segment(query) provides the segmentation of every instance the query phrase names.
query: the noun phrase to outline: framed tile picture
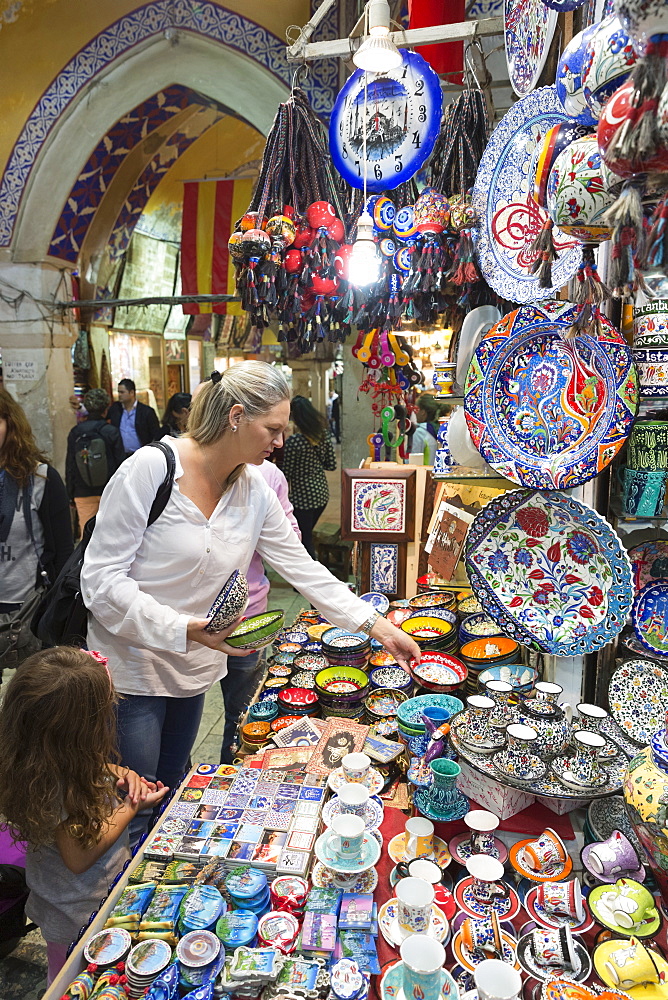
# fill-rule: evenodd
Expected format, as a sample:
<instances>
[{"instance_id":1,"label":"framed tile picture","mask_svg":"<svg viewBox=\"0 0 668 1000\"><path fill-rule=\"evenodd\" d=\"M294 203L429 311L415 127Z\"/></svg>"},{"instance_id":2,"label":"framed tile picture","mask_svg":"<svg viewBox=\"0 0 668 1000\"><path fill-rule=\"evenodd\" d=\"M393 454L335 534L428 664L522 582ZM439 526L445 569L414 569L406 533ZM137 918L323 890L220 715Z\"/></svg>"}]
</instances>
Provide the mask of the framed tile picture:
<instances>
[{"instance_id":1,"label":"framed tile picture","mask_svg":"<svg viewBox=\"0 0 668 1000\"><path fill-rule=\"evenodd\" d=\"M404 596L406 581L406 544L394 542L365 542L358 543L360 549L358 586L361 594L370 591L383 593L390 599Z\"/></svg>"},{"instance_id":2,"label":"framed tile picture","mask_svg":"<svg viewBox=\"0 0 668 1000\"><path fill-rule=\"evenodd\" d=\"M342 473L342 514L341 537L346 540L399 542L413 540L414 534L416 480L414 468L398 467L394 469L345 469Z\"/></svg>"}]
</instances>

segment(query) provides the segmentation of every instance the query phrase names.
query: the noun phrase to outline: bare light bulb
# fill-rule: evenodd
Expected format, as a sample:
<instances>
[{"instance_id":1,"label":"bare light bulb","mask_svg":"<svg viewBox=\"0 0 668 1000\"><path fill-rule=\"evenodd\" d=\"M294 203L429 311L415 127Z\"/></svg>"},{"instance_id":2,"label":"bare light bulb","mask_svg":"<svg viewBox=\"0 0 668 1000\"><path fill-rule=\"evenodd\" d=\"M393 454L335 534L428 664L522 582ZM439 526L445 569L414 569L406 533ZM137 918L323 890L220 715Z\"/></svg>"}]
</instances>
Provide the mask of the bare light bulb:
<instances>
[{"instance_id":1,"label":"bare light bulb","mask_svg":"<svg viewBox=\"0 0 668 1000\"><path fill-rule=\"evenodd\" d=\"M400 66L404 60L402 54L390 38L390 9L388 0L369 0L367 7L368 25L369 34L362 44L353 56L353 62L360 69L373 73L385 73Z\"/></svg>"},{"instance_id":2,"label":"bare light bulb","mask_svg":"<svg viewBox=\"0 0 668 1000\"><path fill-rule=\"evenodd\" d=\"M365 209L360 216L357 225L357 235L349 261L349 279L356 287L362 287L379 281L381 260L378 255L376 244L373 239L373 221L369 213Z\"/></svg>"}]
</instances>

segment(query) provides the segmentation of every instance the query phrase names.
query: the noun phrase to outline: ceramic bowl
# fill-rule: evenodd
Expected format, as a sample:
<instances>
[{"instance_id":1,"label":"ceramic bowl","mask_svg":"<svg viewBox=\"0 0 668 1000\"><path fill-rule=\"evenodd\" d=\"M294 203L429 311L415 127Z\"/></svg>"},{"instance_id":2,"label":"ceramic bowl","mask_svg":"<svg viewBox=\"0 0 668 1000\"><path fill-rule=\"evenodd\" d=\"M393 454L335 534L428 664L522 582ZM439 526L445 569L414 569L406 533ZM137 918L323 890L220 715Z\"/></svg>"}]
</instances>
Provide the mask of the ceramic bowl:
<instances>
[{"instance_id":1,"label":"ceramic bowl","mask_svg":"<svg viewBox=\"0 0 668 1000\"><path fill-rule=\"evenodd\" d=\"M239 570L235 570L226 581L209 610L207 616L210 620L203 630L213 633L219 632L234 622L244 611L248 602L248 583L246 578Z\"/></svg>"},{"instance_id":2,"label":"ceramic bowl","mask_svg":"<svg viewBox=\"0 0 668 1000\"><path fill-rule=\"evenodd\" d=\"M279 712L277 704L270 702L262 702L258 702L250 706L248 712L248 717L249 721L272 721L278 716Z\"/></svg>"},{"instance_id":3,"label":"ceramic bowl","mask_svg":"<svg viewBox=\"0 0 668 1000\"><path fill-rule=\"evenodd\" d=\"M466 682L468 671L464 663L455 657L435 652L425 653L419 664L411 664L411 675L416 683L422 688L439 693L454 694Z\"/></svg>"},{"instance_id":4,"label":"ceramic bowl","mask_svg":"<svg viewBox=\"0 0 668 1000\"><path fill-rule=\"evenodd\" d=\"M381 649L380 651L372 653L369 659L369 664L373 667L396 666L396 660L393 654Z\"/></svg>"},{"instance_id":5,"label":"ceramic bowl","mask_svg":"<svg viewBox=\"0 0 668 1000\"><path fill-rule=\"evenodd\" d=\"M460 624L458 632L459 641L463 644L478 638L485 638L491 636L496 636L500 634L499 627L485 612L479 612L465 617Z\"/></svg>"},{"instance_id":6,"label":"ceramic bowl","mask_svg":"<svg viewBox=\"0 0 668 1000\"><path fill-rule=\"evenodd\" d=\"M414 729L418 732L425 732L425 727L421 717L421 712L426 707L440 707L449 711L451 716L463 710L464 706L461 700L450 695L434 693L410 698L400 706L397 713L399 726Z\"/></svg>"},{"instance_id":7,"label":"ceramic bowl","mask_svg":"<svg viewBox=\"0 0 668 1000\"><path fill-rule=\"evenodd\" d=\"M516 641L503 636L498 635L491 638L479 638L468 642L460 647L460 656L469 667L475 669L483 669L484 667L513 662L517 657L519 650L519 645Z\"/></svg>"},{"instance_id":8,"label":"ceramic bowl","mask_svg":"<svg viewBox=\"0 0 668 1000\"><path fill-rule=\"evenodd\" d=\"M369 684L369 679L364 671L354 667L329 667L316 674L315 681L315 688L318 694L335 698L339 696L346 697L364 692Z\"/></svg>"},{"instance_id":9,"label":"ceramic bowl","mask_svg":"<svg viewBox=\"0 0 668 1000\"><path fill-rule=\"evenodd\" d=\"M252 616L245 620L226 638L226 642L235 648L244 649L252 649L261 648L271 643L275 636L284 626L284 610L275 610Z\"/></svg>"},{"instance_id":10,"label":"ceramic bowl","mask_svg":"<svg viewBox=\"0 0 668 1000\"><path fill-rule=\"evenodd\" d=\"M328 666L328 660L322 653L303 653L295 657L293 665L294 669L298 671L307 671L316 673Z\"/></svg>"},{"instance_id":11,"label":"ceramic bowl","mask_svg":"<svg viewBox=\"0 0 668 1000\"><path fill-rule=\"evenodd\" d=\"M457 612L460 616L463 619L470 615L482 612L482 607L476 598L472 596L467 596L458 601L457 606Z\"/></svg>"},{"instance_id":12,"label":"ceramic bowl","mask_svg":"<svg viewBox=\"0 0 668 1000\"><path fill-rule=\"evenodd\" d=\"M514 691L518 693L527 693L532 690L539 675L536 669L524 664L503 664L484 669L478 676L478 683L480 690L484 691L484 685L490 680L500 680L512 684Z\"/></svg>"},{"instance_id":13,"label":"ceramic bowl","mask_svg":"<svg viewBox=\"0 0 668 1000\"><path fill-rule=\"evenodd\" d=\"M429 616L423 615L409 618L400 625L401 629L413 638L422 649L426 644L445 639L453 632L453 625L440 619Z\"/></svg>"},{"instance_id":14,"label":"ceramic bowl","mask_svg":"<svg viewBox=\"0 0 668 1000\"><path fill-rule=\"evenodd\" d=\"M446 591L436 590L432 590L417 594L408 600L408 606L414 611L419 610L428 615L430 609L435 608L446 609L450 610L456 605L456 597L454 593Z\"/></svg>"},{"instance_id":15,"label":"ceramic bowl","mask_svg":"<svg viewBox=\"0 0 668 1000\"><path fill-rule=\"evenodd\" d=\"M323 634L321 641L322 652L326 654L332 654L336 656L353 656L367 651L370 647L370 637L363 633L354 633L344 629L332 628Z\"/></svg>"},{"instance_id":16,"label":"ceramic bowl","mask_svg":"<svg viewBox=\"0 0 668 1000\"><path fill-rule=\"evenodd\" d=\"M399 706L407 700L408 696L406 693L389 688L379 688L370 692L365 698L364 705L371 722L384 718L396 716Z\"/></svg>"},{"instance_id":17,"label":"ceramic bowl","mask_svg":"<svg viewBox=\"0 0 668 1000\"><path fill-rule=\"evenodd\" d=\"M298 654L294 652L275 652L272 656L270 660L271 665L292 666L295 658Z\"/></svg>"},{"instance_id":18,"label":"ceramic bowl","mask_svg":"<svg viewBox=\"0 0 668 1000\"><path fill-rule=\"evenodd\" d=\"M278 698L279 707L282 706L289 709L301 709L314 707L318 701L318 697L315 691L309 689L291 686L286 687L279 691Z\"/></svg>"},{"instance_id":19,"label":"ceramic bowl","mask_svg":"<svg viewBox=\"0 0 668 1000\"><path fill-rule=\"evenodd\" d=\"M394 665L392 666L381 666L371 669L368 674L370 686L373 689L387 687L391 687L397 690L408 691L412 688L412 679L401 667Z\"/></svg>"}]
</instances>

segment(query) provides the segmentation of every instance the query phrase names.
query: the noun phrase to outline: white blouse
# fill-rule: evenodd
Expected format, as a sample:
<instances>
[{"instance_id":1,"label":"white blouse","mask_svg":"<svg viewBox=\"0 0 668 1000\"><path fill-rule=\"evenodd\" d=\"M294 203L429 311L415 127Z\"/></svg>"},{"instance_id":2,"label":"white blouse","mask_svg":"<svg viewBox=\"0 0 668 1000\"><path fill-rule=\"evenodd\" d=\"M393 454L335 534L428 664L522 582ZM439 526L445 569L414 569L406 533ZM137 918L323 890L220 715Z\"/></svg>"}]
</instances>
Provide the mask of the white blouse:
<instances>
[{"instance_id":1,"label":"white blouse","mask_svg":"<svg viewBox=\"0 0 668 1000\"><path fill-rule=\"evenodd\" d=\"M190 697L205 692L227 672L227 655L185 638L190 618L204 619L225 581L236 568L246 573L255 550L332 623L354 630L369 618L369 607L319 563L313 561L299 541L275 493L268 487L258 468L249 465L232 488L223 495L209 519L179 489L178 482L183 472L175 440L163 439L173 448L176 458L175 482L167 506L153 526L146 527L148 515L167 466L160 450L143 447L121 465L104 490L94 532L87 549L81 575L83 599L89 610L87 646L106 654L116 689L124 694Z\"/></svg>"}]
</instances>

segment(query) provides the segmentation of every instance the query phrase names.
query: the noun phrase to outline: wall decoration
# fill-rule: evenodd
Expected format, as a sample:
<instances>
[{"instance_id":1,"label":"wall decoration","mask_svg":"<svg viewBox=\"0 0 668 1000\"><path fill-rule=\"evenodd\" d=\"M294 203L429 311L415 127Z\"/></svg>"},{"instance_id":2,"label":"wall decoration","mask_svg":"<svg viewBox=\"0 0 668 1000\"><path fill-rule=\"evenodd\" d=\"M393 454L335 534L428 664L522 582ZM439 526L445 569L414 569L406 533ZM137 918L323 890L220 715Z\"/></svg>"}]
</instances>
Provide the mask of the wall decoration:
<instances>
[{"instance_id":1,"label":"wall decoration","mask_svg":"<svg viewBox=\"0 0 668 1000\"><path fill-rule=\"evenodd\" d=\"M307 765L305 769L307 773L326 776L333 770L340 767L343 757L350 753L362 751L370 727L342 718L329 718L319 741L310 753Z\"/></svg>"},{"instance_id":2,"label":"wall decoration","mask_svg":"<svg viewBox=\"0 0 668 1000\"><path fill-rule=\"evenodd\" d=\"M515 92L520 98L530 93L536 85L546 61L557 24L557 11L550 8L541 0L505 0L504 9L505 44L506 58L510 82Z\"/></svg>"},{"instance_id":3,"label":"wall decoration","mask_svg":"<svg viewBox=\"0 0 668 1000\"><path fill-rule=\"evenodd\" d=\"M415 498L415 469L400 468L388 470L382 469L343 470L342 511L341 538L352 540L380 541L384 540L401 541L413 540L414 534Z\"/></svg>"},{"instance_id":4,"label":"wall decoration","mask_svg":"<svg viewBox=\"0 0 668 1000\"><path fill-rule=\"evenodd\" d=\"M369 543L370 581L370 591L386 594L396 594L398 590L399 564L399 545L395 543Z\"/></svg>"}]
</instances>

